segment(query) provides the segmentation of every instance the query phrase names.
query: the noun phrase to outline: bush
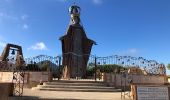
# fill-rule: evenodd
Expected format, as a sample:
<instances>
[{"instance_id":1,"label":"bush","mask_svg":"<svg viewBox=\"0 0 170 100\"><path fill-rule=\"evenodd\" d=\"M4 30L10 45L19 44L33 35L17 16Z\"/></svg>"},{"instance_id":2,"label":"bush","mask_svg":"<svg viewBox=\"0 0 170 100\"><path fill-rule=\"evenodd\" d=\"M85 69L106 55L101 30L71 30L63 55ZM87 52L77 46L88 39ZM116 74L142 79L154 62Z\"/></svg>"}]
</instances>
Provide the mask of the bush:
<instances>
[{"instance_id":1,"label":"bush","mask_svg":"<svg viewBox=\"0 0 170 100\"><path fill-rule=\"evenodd\" d=\"M96 71L98 71L108 73L120 73L121 68L122 69L127 69L119 65L113 64L109 64L107 65L98 65L96 69ZM95 72L95 67L93 66L94 67L90 66L87 68L87 75L89 76L93 76Z\"/></svg>"},{"instance_id":2,"label":"bush","mask_svg":"<svg viewBox=\"0 0 170 100\"><path fill-rule=\"evenodd\" d=\"M34 64L28 64L25 69L27 71L40 71L40 69L38 65Z\"/></svg>"},{"instance_id":3,"label":"bush","mask_svg":"<svg viewBox=\"0 0 170 100\"><path fill-rule=\"evenodd\" d=\"M112 73L110 72L119 73L121 69L123 69L125 68L119 65L113 64L109 64L111 65L99 65L99 67L97 68L99 68L101 72Z\"/></svg>"}]
</instances>

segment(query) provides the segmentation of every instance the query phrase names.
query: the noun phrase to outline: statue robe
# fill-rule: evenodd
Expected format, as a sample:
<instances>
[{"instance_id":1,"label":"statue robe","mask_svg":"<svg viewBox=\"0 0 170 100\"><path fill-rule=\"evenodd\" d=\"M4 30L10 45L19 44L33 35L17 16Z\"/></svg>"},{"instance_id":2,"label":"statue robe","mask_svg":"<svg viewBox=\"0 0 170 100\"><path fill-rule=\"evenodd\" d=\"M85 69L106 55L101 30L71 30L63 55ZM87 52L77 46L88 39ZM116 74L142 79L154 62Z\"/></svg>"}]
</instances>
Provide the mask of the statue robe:
<instances>
[{"instance_id":1,"label":"statue robe","mask_svg":"<svg viewBox=\"0 0 170 100\"><path fill-rule=\"evenodd\" d=\"M62 36L60 39L62 43L63 63L62 61L64 67L63 69L63 73L62 78L64 78L66 79L79 77L84 78L86 77L86 70L87 64L91 50L92 46L96 43L92 40L88 39L84 30L82 26L78 25L70 25L66 33L66 35Z\"/></svg>"}]
</instances>

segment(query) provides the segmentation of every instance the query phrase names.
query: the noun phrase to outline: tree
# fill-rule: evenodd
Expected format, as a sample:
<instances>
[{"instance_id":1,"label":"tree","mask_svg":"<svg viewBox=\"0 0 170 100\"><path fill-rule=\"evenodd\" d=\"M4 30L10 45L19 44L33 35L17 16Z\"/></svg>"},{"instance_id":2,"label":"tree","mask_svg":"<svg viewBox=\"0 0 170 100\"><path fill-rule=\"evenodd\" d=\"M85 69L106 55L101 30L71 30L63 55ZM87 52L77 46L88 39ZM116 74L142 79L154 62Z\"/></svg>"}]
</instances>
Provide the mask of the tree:
<instances>
[{"instance_id":1,"label":"tree","mask_svg":"<svg viewBox=\"0 0 170 100\"><path fill-rule=\"evenodd\" d=\"M105 65L97 65L96 72L98 69L98 71L106 73L120 73L121 68L122 69L127 69L122 66L114 64L107 64ZM95 72L95 67L93 66L89 66L87 69L87 74L88 76L92 76Z\"/></svg>"},{"instance_id":2,"label":"tree","mask_svg":"<svg viewBox=\"0 0 170 100\"><path fill-rule=\"evenodd\" d=\"M40 69L38 65L36 64L28 64L25 69L27 71L40 71Z\"/></svg>"},{"instance_id":3,"label":"tree","mask_svg":"<svg viewBox=\"0 0 170 100\"><path fill-rule=\"evenodd\" d=\"M167 65L168 70L170 70L170 64Z\"/></svg>"},{"instance_id":4,"label":"tree","mask_svg":"<svg viewBox=\"0 0 170 100\"><path fill-rule=\"evenodd\" d=\"M50 61L47 61L43 63L41 67L41 70L44 71L50 71Z\"/></svg>"},{"instance_id":5,"label":"tree","mask_svg":"<svg viewBox=\"0 0 170 100\"><path fill-rule=\"evenodd\" d=\"M119 73L121 69L123 69L125 68L119 65L113 64L107 64L105 65L98 65L99 68L101 72L111 73L111 72L115 73Z\"/></svg>"}]
</instances>

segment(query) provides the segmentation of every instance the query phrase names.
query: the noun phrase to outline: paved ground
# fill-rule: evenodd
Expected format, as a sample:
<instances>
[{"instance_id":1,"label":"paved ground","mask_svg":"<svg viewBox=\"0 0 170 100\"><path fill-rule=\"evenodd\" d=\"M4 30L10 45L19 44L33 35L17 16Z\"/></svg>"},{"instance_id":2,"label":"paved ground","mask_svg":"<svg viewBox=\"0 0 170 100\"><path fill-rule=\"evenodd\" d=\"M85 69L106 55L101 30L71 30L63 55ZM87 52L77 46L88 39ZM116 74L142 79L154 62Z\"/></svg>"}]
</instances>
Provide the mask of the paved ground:
<instances>
[{"instance_id":1,"label":"paved ground","mask_svg":"<svg viewBox=\"0 0 170 100\"><path fill-rule=\"evenodd\" d=\"M56 81L44 83L43 85L39 87L31 89L24 88L24 93L22 98L12 97L11 96L10 100L131 100L127 97L126 99L121 99L121 92L118 92L118 90L114 88L111 88L111 90L116 90L111 92L109 87L105 87L105 84L104 84L100 82L94 83L93 81L95 80L62 80L60 81ZM101 91L99 91L101 87L103 91L103 89L107 90L105 92ZM50 89L47 89L47 85L48 87ZM39 90L41 89L46 89L44 90ZM77 90L81 89L81 91L79 91ZM75 89L76 91L72 91ZM54 91L52 90L57 89ZM83 91L86 90L88 91ZM93 90L95 91L90 91Z\"/></svg>"},{"instance_id":2,"label":"paved ground","mask_svg":"<svg viewBox=\"0 0 170 100\"><path fill-rule=\"evenodd\" d=\"M108 92L103 92L105 93L101 92L73 92L57 91L44 91L34 90L28 89L24 89L24 94L22 99L17 98L13 98L10 100L131 100L127 98L129 97L125 98L127 99L121 99L121 93L119 92L112 92L114 93Z\"/></svg>"}]
</instances>

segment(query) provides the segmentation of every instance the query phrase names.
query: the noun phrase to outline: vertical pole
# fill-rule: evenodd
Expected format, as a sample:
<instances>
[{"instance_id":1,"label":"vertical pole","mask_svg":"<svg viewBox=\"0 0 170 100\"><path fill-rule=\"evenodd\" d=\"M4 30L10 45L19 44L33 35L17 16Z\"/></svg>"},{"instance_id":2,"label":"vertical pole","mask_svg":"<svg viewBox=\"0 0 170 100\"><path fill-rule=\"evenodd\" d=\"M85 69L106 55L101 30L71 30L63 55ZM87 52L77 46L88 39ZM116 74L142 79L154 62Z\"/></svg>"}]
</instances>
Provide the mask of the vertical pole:
<instances>
[{"instance_id":1,"label":"vertical pole","mask_svg":"<svg viewBox=\"0 0 170 100\"><path fill-rule=\"evenodd\" d=\"M59 63L58 61L59 65L59 73L58 80L60 80L61 74L61 57L59 55Z\"/></svg>"},{"instance_id":2,"label":"vertical pole","mask_svg":"<svg viewBox=\"0 0 170 100\"><path fill-rule=\"evenodd\" d=\"M97 79L96 71L97 69L97 57L95 57L95 82Z\"/></svg>"},{"instance_id":3,"label":"vertical pole","mask_svg":"<svg viewBox=\"0 0 170 100\"><path fill-rule=\"evenodd\" d=\"M77 68L76 72L77 76L76 74L76 78L78 81L79 74L79 70L78 57L80 56L76 55L75 54L77 62L76 63Z\"/></svg>"}]
</instances>

